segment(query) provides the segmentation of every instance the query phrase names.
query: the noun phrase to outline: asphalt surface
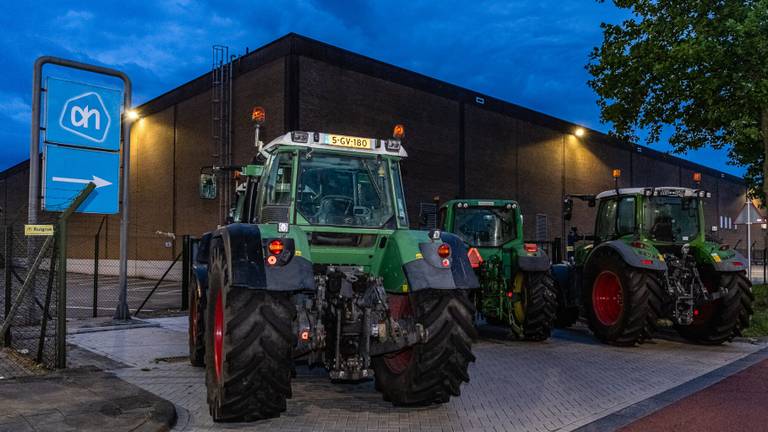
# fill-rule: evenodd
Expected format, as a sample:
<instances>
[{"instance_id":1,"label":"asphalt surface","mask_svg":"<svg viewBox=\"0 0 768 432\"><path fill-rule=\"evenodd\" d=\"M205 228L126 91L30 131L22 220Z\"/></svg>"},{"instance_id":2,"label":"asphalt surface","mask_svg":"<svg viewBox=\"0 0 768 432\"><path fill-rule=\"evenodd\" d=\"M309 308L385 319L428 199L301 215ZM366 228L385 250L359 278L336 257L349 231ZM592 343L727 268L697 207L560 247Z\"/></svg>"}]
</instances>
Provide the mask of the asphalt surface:
<instances>
[{"instance_id":1,"label":"asphalt surface","mask_svg":"<svg viewBox=\"0 0 768 432\"><path fill-rule=\"evenodd\" d=\"M93 291L94 284L93 275L74 273L68 273L67 278L67 315L71 318L85 318L93 316ZM149 314L170 309L179 309L181 302L181 283L177 281L163 281L148 300L142 311ZM119 293L118 276L110 276L100 275L98 281L97 304L97 316L111 316L116 310ZM128 278L127 299L132 315L152 291L158 281L152 279Z\"/></svg>"}]
</instances>

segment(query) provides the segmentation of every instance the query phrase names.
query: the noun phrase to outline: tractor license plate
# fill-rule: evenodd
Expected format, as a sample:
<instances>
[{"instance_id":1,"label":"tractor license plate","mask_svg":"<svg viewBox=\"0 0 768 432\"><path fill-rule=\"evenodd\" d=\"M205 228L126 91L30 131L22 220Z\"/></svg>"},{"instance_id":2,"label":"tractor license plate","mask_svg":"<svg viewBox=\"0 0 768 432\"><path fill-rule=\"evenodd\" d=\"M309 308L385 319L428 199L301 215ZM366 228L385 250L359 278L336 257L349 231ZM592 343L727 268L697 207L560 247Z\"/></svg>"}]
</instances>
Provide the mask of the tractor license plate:
<instances>
[{"instance_id":1,"label":"tractor license plate","mask_svg":"<svg viewBox=\"0 0 768 432\"><path fill-rule=\"evenodd\" d=\"M366 138L357 137L340 135L334 135L330 134L326 136L326 144L335 146L359 149L371 150L373 148L372 139Z\"/></svg>"}]
</instances>

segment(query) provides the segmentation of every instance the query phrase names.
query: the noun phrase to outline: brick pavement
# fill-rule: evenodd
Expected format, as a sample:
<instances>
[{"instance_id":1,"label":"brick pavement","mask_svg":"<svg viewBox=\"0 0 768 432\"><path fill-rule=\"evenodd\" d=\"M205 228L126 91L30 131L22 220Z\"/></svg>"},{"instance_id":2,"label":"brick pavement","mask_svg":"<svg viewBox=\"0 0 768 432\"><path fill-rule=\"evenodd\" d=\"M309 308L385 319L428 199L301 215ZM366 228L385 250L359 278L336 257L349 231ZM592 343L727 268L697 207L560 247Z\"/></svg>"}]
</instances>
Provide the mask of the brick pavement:
<instances>
[{"instance_id":1,"label":"brick pavement","mask_svg":"<svg viewBox=\"0 0 768 432\"><path fill-rule=\"evenodd\" d=\"M561 431L572 430L672 388L743 357L763 347L746 343L733 343L718 347L697 346L668 340L659 340L634 349L612 347L597 343L584 329L573 331L557 331L551 340L541 343L482 341L475 346L477 361L470 369L471 383L462 387L462 396L444 405L425 408L397 408L383 401L371 383L352 385L331 385L323 370L299 368L288 410L280 418L256 423L235 425L214 425L208 414L202 369L192 368L186 361L186 317L149 320L158 326L70 335L70 342L128 365L114 371L118 376L176 404L179 417L176 430L257 430L308 431L312 430L437 431Z\"/></svg>"}]
</instances>

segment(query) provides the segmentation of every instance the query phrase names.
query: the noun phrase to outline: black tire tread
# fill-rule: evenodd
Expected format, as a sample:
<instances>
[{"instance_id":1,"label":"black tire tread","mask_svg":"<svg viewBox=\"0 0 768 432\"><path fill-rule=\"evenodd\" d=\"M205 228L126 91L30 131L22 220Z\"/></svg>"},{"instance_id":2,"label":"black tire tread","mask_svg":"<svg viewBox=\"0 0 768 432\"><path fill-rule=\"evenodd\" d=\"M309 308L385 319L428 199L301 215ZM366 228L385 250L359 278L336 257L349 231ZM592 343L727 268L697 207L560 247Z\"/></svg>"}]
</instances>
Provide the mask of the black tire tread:
<instances>
[{"instance_id":1,"label":"black tire tread","mask_svg":"<svg viewBox=\"0 0 768 432\"><path fill-rule=\"evenodd\" d=\"M196 287L199 282L194 278L194 282L190 286L189 299L190 305L188 308L190 314L189 321L190 328L189 345L189 357L191 365L195 367L205 367L205 323L204 318L206 309L204 301L198 297ZM192 306L192 302L197 302L196 308L197 314L197 330L194 340L191 331L191 327L194 323L191 315L193 310Z\"/></svg>"},{"instance_id":2,"label":"black tire tread","mask_svg":"<svg viewBox=\"0 0 768 432\"><path fill-rule=\"evenodd\" d=\"M381 358L374 358L376 388L383 393L384 399L396 405L415 406L449 402L450 396L460 396L460 384L469 381L468 365L476 360L471 351L471 345L477 338L477 333L473 324L474 306L469 300L465 292L454 290L426 290L411 294L413 308L418 322L424 326L428 333L428 341L413 347L415 359L409 368L399 375L392 375Z\"/></svg>"},{"instance_id":3,"label":"black tire tread","mask_svg":"<svg viewBox=\"0 0 768 432\"><path fill-rule=\"evenodd\" d=\"M753 310L754 295L752 291L752 285L744 272L714 273L717 286L725 286L728 290L727 294L719 300L714 313L708 321L698 325L694 324L687 326L676 326L679 334L690 341L706 345L719 345L730 341L735 337L741 335L741 331L749 326Z\"/></svg>"},{"instance_id":4,"label":"black tire tread","mask_svg":"<svg viewBox=\"0 0 768 432\"><path fill-rule=\"evenodd\" d=\"M527 272L524 276L524 289L526 290L527 304L523 326L523 339L531 341L542 341L549 338L554 325L557 307L557 295L555 291L553 278L546 272Z\"/></svg>"}]
</instances>

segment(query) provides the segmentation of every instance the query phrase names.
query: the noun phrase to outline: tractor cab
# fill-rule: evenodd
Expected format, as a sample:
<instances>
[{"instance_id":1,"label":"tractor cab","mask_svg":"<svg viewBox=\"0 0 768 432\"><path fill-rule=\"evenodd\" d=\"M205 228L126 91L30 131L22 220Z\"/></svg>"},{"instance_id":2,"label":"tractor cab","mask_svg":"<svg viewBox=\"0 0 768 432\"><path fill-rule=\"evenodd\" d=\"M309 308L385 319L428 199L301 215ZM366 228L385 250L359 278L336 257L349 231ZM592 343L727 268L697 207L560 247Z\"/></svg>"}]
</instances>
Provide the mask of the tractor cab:
<instances>
[{"instance_id":1,"label":"tractor cab","mask_svg":"<svg viewBox=\"0 0 768 432\"><path fill-rule=\"evenodd\" d=\"M709 192L687 188L671 187L662 187L658 188L628 188L603 192L596 197L599 202L598 213L595 228L595 244L626 237L650 242L657 245L681 245L704 239L704 226L703 199L712 196Z\"/></svg>"}]
</instances>

